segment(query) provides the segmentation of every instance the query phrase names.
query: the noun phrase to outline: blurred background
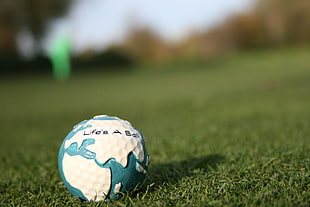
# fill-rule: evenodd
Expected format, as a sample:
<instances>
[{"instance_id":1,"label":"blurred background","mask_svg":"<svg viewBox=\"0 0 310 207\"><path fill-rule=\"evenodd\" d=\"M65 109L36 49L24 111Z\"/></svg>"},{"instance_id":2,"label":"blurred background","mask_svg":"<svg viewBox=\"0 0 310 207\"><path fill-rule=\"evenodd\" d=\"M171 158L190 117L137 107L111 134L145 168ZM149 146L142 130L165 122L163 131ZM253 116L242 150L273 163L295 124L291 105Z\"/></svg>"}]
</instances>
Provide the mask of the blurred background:
<instances>
[{"instance_id":1,"label":"blurred background","mask_svg":"<svg viewBox=\"0 0 310 207\"><path fill-rule=\"evenodd\" d=\"M310 0L0 0L0 206L81 206L80 202L68 196L57 172L57 153L64 138L76 123L100 114L115 116L128 120L144 134L152 165L145 189L126 200L129 206L215 206L235 205L254 206L309 206L310 98ZM127 206L127 203L114 204Z\"/></svg>"},{"instance_id":2,"label":"blurred background","mask_svg":"<svg viewBox=\"0 0 310 207\"><path fill-rule=\"evenodd\" d=\"M133 0L127 1L111 0L3 0L0 3L0 73L50 73L52 67L50 59L52 48L61 37L66 37L70 46L69 53L73 70L93 66L101 69L112 66L131 66L135 64L150 62L161 62L184 59L196 60L216 58L223 55L245 50L254 50L270 48L285 48L293 46L309 45L310 39L310 0L229 0L223 1L201 0L175 0L167 2L162 0L154 1Z\"/></svg>"}]
</instances>

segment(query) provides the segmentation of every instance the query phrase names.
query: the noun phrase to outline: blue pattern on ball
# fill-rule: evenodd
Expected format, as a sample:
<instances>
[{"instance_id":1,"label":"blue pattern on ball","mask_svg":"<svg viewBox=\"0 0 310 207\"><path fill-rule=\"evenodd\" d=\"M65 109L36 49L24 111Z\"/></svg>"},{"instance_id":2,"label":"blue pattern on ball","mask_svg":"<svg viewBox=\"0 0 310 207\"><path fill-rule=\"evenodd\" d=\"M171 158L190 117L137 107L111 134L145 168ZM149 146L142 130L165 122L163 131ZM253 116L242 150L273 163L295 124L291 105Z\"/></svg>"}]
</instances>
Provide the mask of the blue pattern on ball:
<instances>
[{"instance_id":1,"label":"blue pattern on ball","mask_svg":"<svg viewBox=\"0 0 310 207\"><path fill-rule=\"evenodd\" d=\"M67 135L62 144L59 151L58 158L58 166L60 174L61 177L66 186L70 193L71 193L75 196L80 198L84 200L88 200L87 199L82 192L78 189L72 186L66 179L63 172L63 168L62 163L64 156L65 152L65 148L64 145L66 140L70 140L74 135L80 131L84 130L92 126L90 125L83 126L88 121L83 121L81 122L75 126L74 125L74 130L73 130Z\"/></svg>"},{"instance_id":2,"label":"blue pattern on ball","mask_svg":"<svg viewBox=\"0 0 310 207\"><path fill-rule=\"evenodd\" d=\"M108 115L103 115L101 116L97 116L91 119L92 120L120 120L120 119L116 117L106 116Z\"/></svg>"}]
</instances>

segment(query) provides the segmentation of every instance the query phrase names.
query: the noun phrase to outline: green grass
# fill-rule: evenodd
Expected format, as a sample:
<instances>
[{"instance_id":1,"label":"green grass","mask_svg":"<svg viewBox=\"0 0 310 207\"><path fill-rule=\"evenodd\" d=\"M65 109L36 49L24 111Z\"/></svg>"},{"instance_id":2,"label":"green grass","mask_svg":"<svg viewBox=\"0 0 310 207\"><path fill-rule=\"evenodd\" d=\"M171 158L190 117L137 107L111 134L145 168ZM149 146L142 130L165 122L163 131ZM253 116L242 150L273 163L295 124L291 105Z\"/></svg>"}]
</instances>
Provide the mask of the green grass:
<instances>
[{"instance_id":1,"label":"green grass","mask_svg":"<svg viewBox=\"0 0 310 207\"><path fill-rule=\"evenodd\" d=\"M218 60L208 61L177 62L168 64L140 66L128 73L106 73L95 72L76 74L67 82L60 83L47 76L1 77L0 88L1 99L0 104L0 206L189 206L308 206L310 202L310 142L310 49L291 49L293 50L255 52L232 55ZM69 194L59 176L57 166L57 157L60 144L73 125L82 120L90 118L98 114L115 115L128 120L144 134L151 159L148 179L142 189L129 193L116 202L107 204L103 202L82 202Z\"/></svg>"}]
</instances>

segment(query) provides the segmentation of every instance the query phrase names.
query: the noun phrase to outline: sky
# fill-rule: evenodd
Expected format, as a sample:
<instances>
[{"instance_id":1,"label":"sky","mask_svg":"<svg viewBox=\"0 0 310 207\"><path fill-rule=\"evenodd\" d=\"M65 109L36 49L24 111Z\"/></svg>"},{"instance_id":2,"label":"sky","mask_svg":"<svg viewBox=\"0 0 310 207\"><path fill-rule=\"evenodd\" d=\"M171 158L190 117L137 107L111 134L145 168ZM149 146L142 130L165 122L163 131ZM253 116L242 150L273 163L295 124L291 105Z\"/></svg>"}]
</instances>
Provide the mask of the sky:
<instances>
[{"instance_id":1,"label":"sky","mask_svg":"<svg viewBox=\"0 0 310 207\"><path fill-rule=\"evenodd\" d=\"M66 16L52 22L47 36L45 42L45 46L48 50L53 42L58 36L65 35L71 38L73 50L78 53L90 48L97 50L102 50L114 43L121 42L133 26L140 25L146 25L154 30L164 39L168 41L176 41L186 37L192 30L205 30L223 21L229 16L243 11L253 6L256 0L155 0L74 0L74 3Z\"/></svg>"}]
</instances>

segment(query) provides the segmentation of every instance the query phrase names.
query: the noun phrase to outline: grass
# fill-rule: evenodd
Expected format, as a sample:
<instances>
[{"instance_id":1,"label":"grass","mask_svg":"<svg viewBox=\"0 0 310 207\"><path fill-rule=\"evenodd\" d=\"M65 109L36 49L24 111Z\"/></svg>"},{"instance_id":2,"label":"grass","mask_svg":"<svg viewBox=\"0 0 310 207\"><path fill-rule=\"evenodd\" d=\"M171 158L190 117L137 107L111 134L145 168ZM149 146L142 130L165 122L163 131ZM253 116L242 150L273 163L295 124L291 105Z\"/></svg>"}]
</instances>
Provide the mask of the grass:
<instances>
[{"instance_id":1,"label":"grass","mask_svg":"<svg viewBox=\"0 0 310 207\"><path fill-rule=\"evenodd\" d=\"M256 52L237 54L213 61L192 61L140 66L131 72L113 73L95 72L76 74L67 82L59 83L48 76L6 77L1 78L0 87L1 100L0 105L0 129L1 133L0 146L0 206L224 206L308 206L310 202L310 161L310 126L310 53L308 49L293 49L291 50ZM114 203L94 202L82 202L69 194L59 176L57 166L57 155L60 144L73 125L97 114L115 115L128 120L144 134L151 159L148 179L142 189L129 193Z\"/></svg>"}]
</instances>

